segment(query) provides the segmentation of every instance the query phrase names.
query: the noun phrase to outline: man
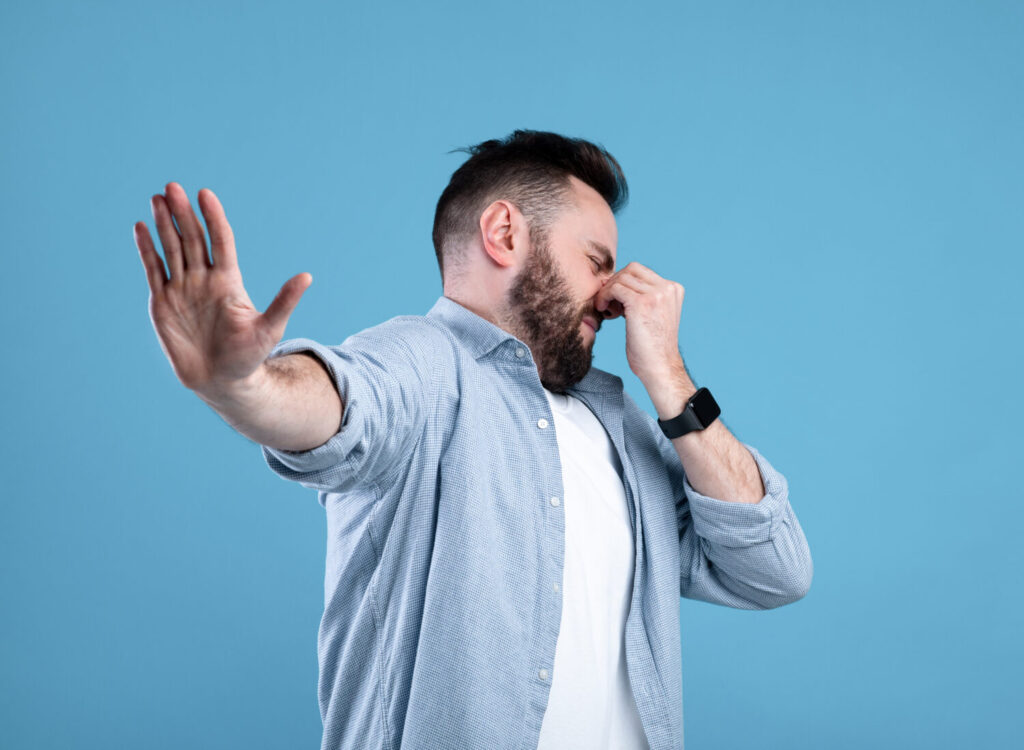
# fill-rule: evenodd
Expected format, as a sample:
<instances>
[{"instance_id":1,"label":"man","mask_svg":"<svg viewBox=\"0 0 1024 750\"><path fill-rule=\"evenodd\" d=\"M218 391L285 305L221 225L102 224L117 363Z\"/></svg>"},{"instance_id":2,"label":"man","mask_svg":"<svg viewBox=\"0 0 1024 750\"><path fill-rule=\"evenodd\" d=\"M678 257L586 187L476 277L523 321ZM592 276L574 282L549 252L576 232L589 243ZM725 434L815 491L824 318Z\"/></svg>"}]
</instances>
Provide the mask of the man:
<instances>
[{"instance_id":1,"label":"man","mask_svg":"<svg viewBox=\"0 0 1024 750\"><path fill-rule=\"evenodd\" d=\"M280 342L288 318L313 279L302 273L289 280L263 315L254 308L243 287L230 228L215 194L203 189L197 197L210 234L212 261L207 255L203 231L182 188L173 182L151 204L167 263L166 271L143 222L134 229L151 290L150 309L156 333L179 379L244 435L261 444L266 462L281 476L317 490L329 522L325 604L319 640L323 748L682 748L679 596L746 609L775 608L805 596L813 574L809 548L789 502L786 480L752 446L739 442L719 419L715 399L689 379L677 343L684 288L635 262L616 271L616 212L627 199L626 183L616 159L595 144L550 133L518 131L473 147L438 201L433 237L443 281L443 295L425 316L399 316L328 347L304 338ZM636 406L616 376L591 367L593 344L604 319L625 317L627 361L648 392L661 423Z\"/></svg>"}]
</instances>

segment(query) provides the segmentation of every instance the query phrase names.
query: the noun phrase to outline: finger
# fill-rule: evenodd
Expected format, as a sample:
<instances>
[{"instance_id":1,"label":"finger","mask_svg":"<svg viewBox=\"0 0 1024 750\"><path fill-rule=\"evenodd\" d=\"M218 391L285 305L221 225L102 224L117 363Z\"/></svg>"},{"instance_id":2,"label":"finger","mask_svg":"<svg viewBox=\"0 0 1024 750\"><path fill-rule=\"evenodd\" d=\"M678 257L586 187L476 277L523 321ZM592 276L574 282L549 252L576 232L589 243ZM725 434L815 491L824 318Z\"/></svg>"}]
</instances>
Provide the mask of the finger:
<instances>
[{"instance_id":1,"label":"finger","mask_svg":"<svg viewBox=\"0 0 1024 750\"><path fill-rule=\"evenodd\" d=\"M606 297L602 305L597 306L600 314L607 320L615 319L625 315L627 305L632 306L636 298L641 293L630 289L620 283L616 285L610 296Z\"/></svg>"},{"instance_id":2,"label":"finger","mask_svg":"<svg viewBox=\"0 0 1024 750\"><path fill-rule=\"evenodd\" d=\"M156 250L147 228L144 222L137 222L133 228L133 235L140 254L141 259L145 269L151 293L155 295L162 293L164 285L167 281L163 262Z\"/></svg>"},{"instance_id":3,"label":"finger","mask_svg":"<svg viewBox=\"0 0 1024 750\"><path fill-rule=\"evenodd\" d=\"M619 284L611 295L606 297L601 304L596 305L599 313L607 320L618 318L625 314L624 296L621 290L626 289Z\"/></svg>"},{"instance_id":4,"label":"finger","mask_svg":"<svg viewBox=\"0 0 1024 750\"><path fill-rule=\"evenodd\" d=\"M639 292L648 292L657 290L657 285L644 278L634 275L625 275L617 282Z\"/></svg>"},{"instance_id":5,"label":"finger","mask_svg":"<svg viewBox=\"0 0 1024 750\"><path fill-rule=\"evenodd\" d=\"M664 281L663 278L651 269L635 261L630 263L622 270L627 273L635 277L655 285Z\"/></svg>"},{"instance_id":6,"label":"finger","mask_svg":"<svg viewBox=\"0 0 1024 750\"><path fill-rule=\"evenodd\" d=\"M606 309L600 313L605 320L611 320L620 317L624 314L624 309L622 304L616 300L613 299L608 302Z\"/></svg>"},{"instance_id":7,"label":"finger","mask_svg":"<svg viewBox=\"0 0 1024 750\"><path fill-rule=\"evenodd\" d=\"M167 266L169 273L169 283L181 283L184 273L184 263L182 254L181 239L173 223L169 209L163 195L158 194L151 197L151 209L167 262Z\"/></svg>"},{"instance_id":8,"label":"finger","mask_svg":"<svg viewBox=\"0 0 1024 750\"><path fill-rule=\"evenodd\" d=\"M237 259L233 233L219 199L211 190L204 188L199 191L198 202L210 234L212 257L214 267L227 269L237 267Z\"/></svg>"},{"instance_id":9,"label":"finger","mask_svg":"<svg viewBox=\"0 0 1024 750\"><path fill-rule=\"evenodd\" d=\"M605 288L614 282L618 282L624 279L629 279L633 280L634 285L639 284L647 287L661 280L658 276L652 272L653 279L644 271L650 271L636 262L632 262L612 275L611 275L605 283Z\"/></svg>"},{"instance_id":10,"label":"finger","mask_svg":"<svg viewBox=\"0 0 1024 750\"><path fill-rule=\"evenodd\" d=\"M304 272L293 277L286 282L262 316L263 324L272 331L275 338L279 339L283 335L288 319L294 310L303 294L312 282L312 275Z\"/></svg>"},{"instance_id":11,"label":"finger","mask_svg":"<svg viewBox=\"0 0 1024 750\"><path fill-rule=\"evenodd\" d=\"M204 231L193 210L187 195L182 187L178 183L170 182L166 187L166 195L168 203L182 237L186 270L200 270L213 267L208 258Z\"/></svg>"},{"instance_id":12,"label":"finger","mask_svg":"<svg viewBox=\"0 0 1024 750\"><path fill-rule=\"evenodd\" d=\"M652 288L644 282L633 277L617 275L611 279L598 291L595 301L595 306L601 313L613 299L622 302L627 302L623 295L623 289L635 294L641 294ZM634 297L629 297L631 302Z\"/></svg>"}]
</instances>

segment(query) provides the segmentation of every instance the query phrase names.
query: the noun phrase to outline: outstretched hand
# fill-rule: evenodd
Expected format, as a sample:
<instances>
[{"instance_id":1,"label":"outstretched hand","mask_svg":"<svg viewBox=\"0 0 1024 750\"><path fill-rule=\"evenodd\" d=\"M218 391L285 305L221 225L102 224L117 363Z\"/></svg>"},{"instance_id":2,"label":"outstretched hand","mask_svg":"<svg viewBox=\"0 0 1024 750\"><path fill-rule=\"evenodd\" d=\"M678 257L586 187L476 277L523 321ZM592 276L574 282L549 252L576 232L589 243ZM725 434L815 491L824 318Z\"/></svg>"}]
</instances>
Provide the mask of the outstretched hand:
<instances>
[{"instance_id":1,"label":"outstretched hand","mask_svg":"<svg viewBox=\"0 0 1024 750\"><path fill-rule=\"evenodd\" d=\"M283 335L286 325L300 298L312 282L312 275L303 272L289 279L263 314L254 307L243 285L232 231L219 201L210 189L199 190L198 203L209 231L212 259L208 256L205 234L181 185L171 181L164 194L153 195L151 206L159 238L166 257L166 268L143 221L134 224L134 236L150 287L149 312L157 337L179 380L192 391L213 393L230 388L254 374Z\"/></svg>"}]
</instances>

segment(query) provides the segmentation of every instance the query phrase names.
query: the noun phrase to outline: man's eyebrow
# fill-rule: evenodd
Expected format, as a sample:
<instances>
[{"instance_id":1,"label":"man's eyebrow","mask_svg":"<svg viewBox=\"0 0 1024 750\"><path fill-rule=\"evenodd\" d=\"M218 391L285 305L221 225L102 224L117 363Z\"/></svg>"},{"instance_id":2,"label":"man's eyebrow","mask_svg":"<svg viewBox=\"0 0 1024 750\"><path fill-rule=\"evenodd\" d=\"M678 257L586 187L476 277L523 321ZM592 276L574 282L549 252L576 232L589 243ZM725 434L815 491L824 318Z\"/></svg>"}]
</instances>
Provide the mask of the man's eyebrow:
<instances>
[{"instance_id":1,"label":"man's eyebrow","mask_svg":"<svg viewBox=\"0 0 1024 750\"><path fill-rule=\"evenodd\" d=\"M588 240L588 244L596 251L603 256L602 268L606 271L610 272L614 270L615 262L611 252L608 247L599 242L592 240Z\"/></svg>"}]
</instances>

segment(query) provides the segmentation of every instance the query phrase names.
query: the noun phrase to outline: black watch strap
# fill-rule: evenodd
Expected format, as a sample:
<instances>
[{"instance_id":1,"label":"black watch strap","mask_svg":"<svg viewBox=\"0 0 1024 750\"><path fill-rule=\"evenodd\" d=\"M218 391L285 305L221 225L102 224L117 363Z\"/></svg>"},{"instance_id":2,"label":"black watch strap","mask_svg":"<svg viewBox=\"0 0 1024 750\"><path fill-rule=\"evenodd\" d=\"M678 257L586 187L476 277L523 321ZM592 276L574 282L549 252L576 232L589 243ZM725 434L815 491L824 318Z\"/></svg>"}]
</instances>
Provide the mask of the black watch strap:
<instances>
[{"instance_id":1,"label":"black watch strap","mask_svg":"<svg viewBox=\"0 0 1024 750\"><path fill-rule=\"evenodd\" d=\"M664 421L659 419L658 424L665 435L672 440L693 431L706 429L721 413L720 408L708 388L702 387L689 399L686 406L680 415L672 419Z\"/></svg>"}]
</instances>

